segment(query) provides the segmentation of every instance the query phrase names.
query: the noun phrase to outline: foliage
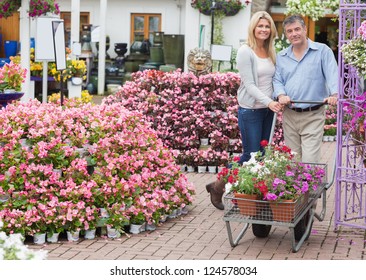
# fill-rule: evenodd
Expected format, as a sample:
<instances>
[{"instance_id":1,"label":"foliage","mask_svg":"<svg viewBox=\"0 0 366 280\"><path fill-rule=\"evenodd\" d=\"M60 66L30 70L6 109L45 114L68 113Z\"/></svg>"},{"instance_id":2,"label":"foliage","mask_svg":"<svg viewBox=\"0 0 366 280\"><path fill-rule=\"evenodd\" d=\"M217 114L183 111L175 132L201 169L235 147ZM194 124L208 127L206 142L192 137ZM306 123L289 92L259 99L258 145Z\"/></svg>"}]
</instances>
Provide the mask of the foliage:
<instances>
[{"instance_id":1,"label":"foliage","mask_svg":"<svg viewBox=\"0 0 366 280\"><path fill-rule=\"evenodd\" d=\"M354 139L357 143L355 144L360 144L364 145L365 141L366 115L366 92L364 92L360 95L356 96L353 102L348 100L344 103L343 110L344 115L346 116L343 124L343 128L349 131Z\"/></svg>"},{"instance_id":2,"label":"foliage","mask_svg":"<svg viewBox=\"0 0 366 280\"><path fill-rule=\"evenodd\" d=\"M327 136L335 136L337 131L337 127L336 124L328 124L330 125L325 125L324 128L324 134L322 135Z\"/></svg>"},{"instance_id":3,"label":"foliage","mask_svg":"<svg viewBox=\"0 0 366 280\"><path fill-rule=\"evenodd\" d=\"M317 0L289 0L287 1L286 2L286 10L285 14L289 15L296 14L300 14L303 16L308 16L312 18L312 20L317 21L319 18L324 17L325 13L325 7L322 2L323 1Z\"/></svg>"},{"instance_id":4,"label":"foliage","mask_svg":"<svg viewBox=\"0 0 366 280\"><path fill-rule=\"evenodd\" d=\"M17 12L21 5L21 0L1 0L0 3L0 18L6 18L10 17L16 12Z\"/></svg>"},{"instance_id":5,"label":"foliage","mask_svg":"<svg viewBox=\"0 0 366 280\"><path fill-rule=\"evenodd\" d=\"M220 13L225 15L226 16L232 16L237 14L240 10L244 8L252 2L249 0L244 1L244 5L241 0L216 0L216 5L215 3L214 11L216 15ZM203 14L207 15L211 15L212 9L212 0L191 0L191 6L196 9L197 9Z\"/></svg>"},{"instance_id":6,"label":"foliage","mask_svg":"<svg viewBox=\"0 0 366 280\"><path fill-rule=\"evenodd\" d=\"M60 13L60 11L58 3L56 3L56 0L30 0L29 5L29 11L28 13L30 17L35 17L47 14L47 13L56 14L56 15Z\"/></svg>"},{"instance_id":7,"label":"foliage","mask_svg":"<svg viewBox=\"0 0 366 280\"><path fill-rule=\"evenodd\" d=\"M7 63L1 68L0 69L0 92L6 89L13 89L18 92L21 90L21 85L24 81L26 76L27 70L22 68L21 66L13 61L9 62L11 63Z\"/></svg>"},{"instance_id":8,"label":"foliage","mask_svg":"<svg viewBox=\"0 0 366 280\"><path fill-rule=\"evenodd\" d=\"M289 41L284 34L284 33L280 36L282 37L277 37L275 40L275 48L277 53L290 46L290 42Z\"/></svg>"}]
</instances>

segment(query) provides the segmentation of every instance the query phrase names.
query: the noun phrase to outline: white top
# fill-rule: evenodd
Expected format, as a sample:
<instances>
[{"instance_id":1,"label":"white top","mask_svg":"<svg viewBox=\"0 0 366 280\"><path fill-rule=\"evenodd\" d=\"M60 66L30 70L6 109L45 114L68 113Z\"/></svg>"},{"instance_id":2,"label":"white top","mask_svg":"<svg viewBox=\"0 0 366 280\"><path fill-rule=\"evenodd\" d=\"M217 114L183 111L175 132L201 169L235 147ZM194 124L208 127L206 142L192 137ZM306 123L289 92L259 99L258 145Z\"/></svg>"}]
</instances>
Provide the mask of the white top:
<instances>
[{"instance_id":1,"label":"white top","mask_svg":"<svg viewBox=\"0 0 366 280\"><path fill-rule=\"evenodd\" d=\"M260 102L264 106L268 107L269 103L273 101L273 99L264 94L258 87L258 72L257 61L255 53L248 45L244 44L238 50L236 61L238 63L236 64L241 78L241 82L237 94L237 99L240 107L245 108L254 108L255 102Z\"/></svg>"},{"instance_id":2,"label":"white top","mask_svg":"<svg viewBox=\"0 0 366 280\"><path fill-rule=\"evenodd\" d=\"M258 84L258 88L262 93L270 98L272 98L273 90L273 83L272 85L273 76L275 72L275 67L272 61L268 58L261 58L256 55L255 55L257 62ZM266 108L263 104L258 101L256 101L254 106L252 107L256 109L261 108Z\"/></svg>"}]
</instances>

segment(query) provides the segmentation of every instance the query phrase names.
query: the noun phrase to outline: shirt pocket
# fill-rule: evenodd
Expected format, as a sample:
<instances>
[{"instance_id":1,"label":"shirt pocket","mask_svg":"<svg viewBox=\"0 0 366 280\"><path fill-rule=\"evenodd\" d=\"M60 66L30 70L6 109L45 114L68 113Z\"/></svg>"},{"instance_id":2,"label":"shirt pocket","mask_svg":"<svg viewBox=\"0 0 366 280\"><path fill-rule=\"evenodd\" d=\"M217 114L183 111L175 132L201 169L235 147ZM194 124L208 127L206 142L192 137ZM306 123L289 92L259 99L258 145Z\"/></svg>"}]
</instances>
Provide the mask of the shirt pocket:
<instances>
[{"instance_id":1,"label":"shirt pocket","mask_svg":"<svg viewBox=\"0 0 366 280\"><path fill-rule=\"evenodd\" d=\"M303 71L302 76L303 77L307 78L305 79L315 80L322 79L322 75L323 76L320 64L315 64L317 65L310 65L303 69L305 70Z\"/></svg>"}]
</instances>

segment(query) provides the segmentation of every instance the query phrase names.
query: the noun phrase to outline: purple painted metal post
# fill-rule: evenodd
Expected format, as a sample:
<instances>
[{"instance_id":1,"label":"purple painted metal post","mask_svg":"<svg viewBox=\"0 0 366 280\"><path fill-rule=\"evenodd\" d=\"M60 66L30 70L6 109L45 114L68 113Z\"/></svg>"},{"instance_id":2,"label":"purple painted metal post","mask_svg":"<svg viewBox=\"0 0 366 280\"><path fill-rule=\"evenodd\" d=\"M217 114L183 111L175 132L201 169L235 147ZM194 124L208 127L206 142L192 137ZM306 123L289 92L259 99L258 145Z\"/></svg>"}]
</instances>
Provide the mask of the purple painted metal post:
<instances>
[{"instance_id":1,"label":"purple painted metal post","mask_svg":"<svg viewBox=\"0 0 366 280\"><path fill-rule=\"evenodd\" d=\"M359 97L364 93L364 82L363 78L358 76L357 69L349 65L345 64L341 48L357 35L357 30L363 21L366 20L366 0L341 0L339 12L339 54L338 58L339 64L339 98L337 120L337 143L336 168L335 230L342 226L366 229L366 156L365 133L360 131L356 122L352 122L354 116L348 112L359 112L363 115L365 110L361 104Z\"/></svg>"}]
</instances>

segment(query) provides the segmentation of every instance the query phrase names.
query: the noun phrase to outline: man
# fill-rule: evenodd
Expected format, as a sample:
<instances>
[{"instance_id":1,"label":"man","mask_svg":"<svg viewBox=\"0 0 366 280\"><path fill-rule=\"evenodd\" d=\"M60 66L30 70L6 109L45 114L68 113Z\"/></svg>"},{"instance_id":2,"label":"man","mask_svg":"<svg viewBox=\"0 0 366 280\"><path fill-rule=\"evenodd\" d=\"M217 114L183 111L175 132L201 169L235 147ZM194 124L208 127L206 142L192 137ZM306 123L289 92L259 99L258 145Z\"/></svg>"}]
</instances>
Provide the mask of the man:
<instances>
[{"instance_id":1,"label":"man","mask_svg":"<svg viewBox=\"0 0 366 280\"><path fill-rule=\"evenodd\" d=\"M288 48L277 54L275 75L273 79L274 95L280 103L286 106L283 113L283 125L285 142L299 157L298 159L303 162L312 162L316 163L320 161L320 151L325 120L325 108L324 104L337 105L338 81L338 66L332 51L326 44L314 42L307 38L307 30L303 18L299 15L291 15L284 20L283 25L283 29L287 38L291 44ZM305 103L291 103L296 100L303 101L321 101L317 104Z\"/></svg>"}]
</instances>

